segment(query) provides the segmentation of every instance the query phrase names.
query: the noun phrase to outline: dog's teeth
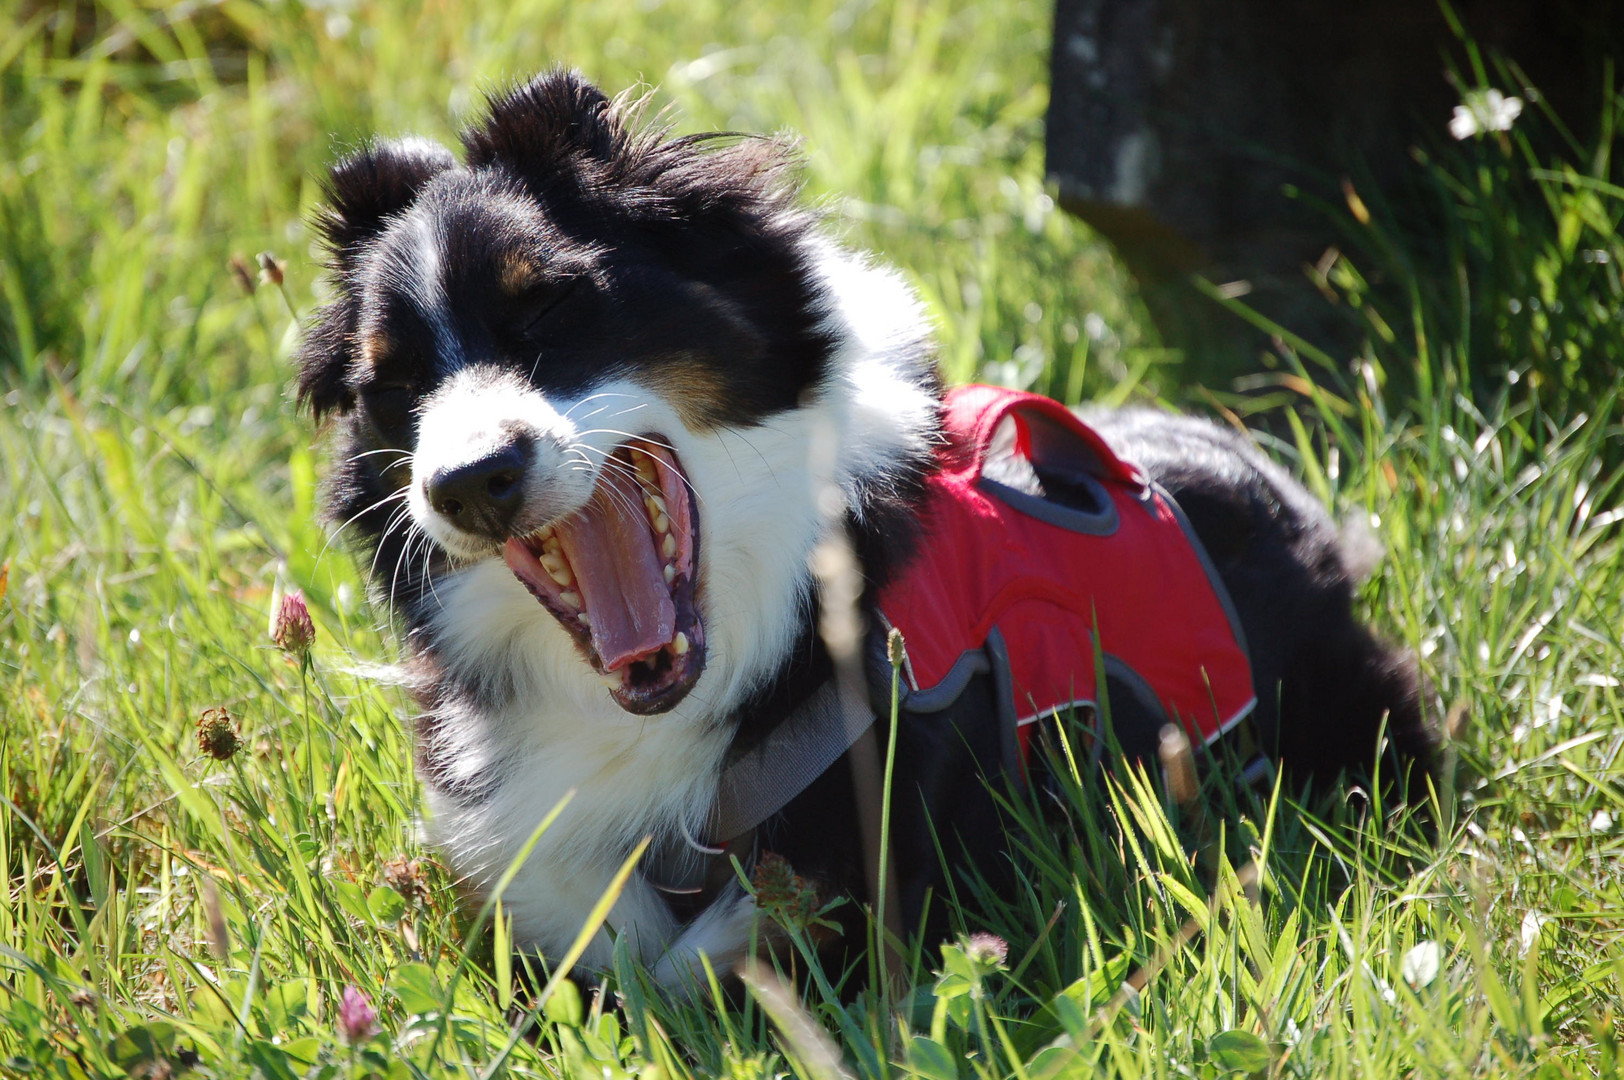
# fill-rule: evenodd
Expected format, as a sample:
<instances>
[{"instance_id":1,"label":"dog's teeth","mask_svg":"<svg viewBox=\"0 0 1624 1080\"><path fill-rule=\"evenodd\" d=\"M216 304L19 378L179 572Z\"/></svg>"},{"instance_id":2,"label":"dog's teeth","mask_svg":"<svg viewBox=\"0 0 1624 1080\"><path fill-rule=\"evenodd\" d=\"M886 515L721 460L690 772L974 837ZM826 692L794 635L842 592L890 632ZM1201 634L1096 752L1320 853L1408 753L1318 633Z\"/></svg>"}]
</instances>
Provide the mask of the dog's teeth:
<instances>
[{"instance_id":1,"label":"dog's teeth","mask_svg":"<svg viewBox=\"0 0 1624 1080\"><path fill-rule=\"evenodd\" d=\"M675 537L670 532L665 533L662 545L662 556L667 559L672 559L676 556L677 550L677 545Z\"/></svg>"},{"instance_id":2,"label":"dog's teeth","mask_svg":"<svg viewBox=\"0 0 1624 1080\"><path fill-rule=\"evenodd\" d=\"M678 656L684 655L689 651L690 645L689 639L685 633L679 631L675 636L671 644L673 653Z\"/></svg>"},{"instance_id":3,"label":"dog's teeth","mask_svg":"<svg viewBox=\"0 0 1624 1080\"><path fill-rule=\"evenodd\" d=\"M673 583L676 573L676 569L674 565L670 564L666 564L663 568L663 574L665 582L668 586Z\"/></svg>"},{"instance_id":4,"label":"dog's teeth","mask_svg":"<svg viewBox=\"0 0 1624 1080\"><path fill-rule=\"evenodd\" d=\"M560 555L544 554L539 561L552 580L560 586L567 588L573 584L573 577L569 568Z\"/></svg>"},{"instance_id":5,"label":"dog's teeth","mask_svg":"<svg viewBox=\"0 0 1624 1080\"><path fill-rule=\"evenodd\" d=\"M572 591L565 591L560 594L559 600L571 608L578 609L581 607L581 598L578 592Z\"/></svg>"}]
</instances>

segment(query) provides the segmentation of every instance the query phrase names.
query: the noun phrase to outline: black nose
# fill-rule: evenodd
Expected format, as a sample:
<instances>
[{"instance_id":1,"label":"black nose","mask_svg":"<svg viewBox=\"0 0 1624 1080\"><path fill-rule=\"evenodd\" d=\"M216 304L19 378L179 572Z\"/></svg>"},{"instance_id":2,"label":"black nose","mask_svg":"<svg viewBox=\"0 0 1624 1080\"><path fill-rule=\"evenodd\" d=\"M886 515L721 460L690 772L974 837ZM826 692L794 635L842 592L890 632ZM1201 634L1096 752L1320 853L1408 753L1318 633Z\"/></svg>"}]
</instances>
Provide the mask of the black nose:
<instances>
[{"instance_id":1,"label":"black nose","mask_svg":"<svg viewBox=\"0 0 1624 1080\"><path fill-rule=\"evenodd\" d=\"M506 537L512 521L523 499L525 474L529 461L528 444L521 442L511 443L476 461L437 471L425 482L425 493L432 508L459 528L471 533L502 539Z\"/></svg>"}]
</instances>

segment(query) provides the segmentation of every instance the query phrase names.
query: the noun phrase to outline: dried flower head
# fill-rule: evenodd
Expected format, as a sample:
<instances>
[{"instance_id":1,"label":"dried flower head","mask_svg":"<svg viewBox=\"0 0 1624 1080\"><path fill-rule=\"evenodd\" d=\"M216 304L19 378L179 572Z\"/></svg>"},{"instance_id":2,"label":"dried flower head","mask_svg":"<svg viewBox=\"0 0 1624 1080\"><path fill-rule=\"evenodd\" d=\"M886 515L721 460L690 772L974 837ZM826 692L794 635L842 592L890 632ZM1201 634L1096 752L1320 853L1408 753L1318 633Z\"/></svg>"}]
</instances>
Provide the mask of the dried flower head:
<instances>
[{"instance_id":1,"label":"dried flower head","mask_svg":"<svg viewBox=\"0 0 1624 1080\"><path fill-rule=\"evenodd\" d=\"M198 742L201 753L217 761L228 761L242 748L242 742L235 720L222 705L204 710L197 724Z\"/></svg>"},{"instance_id":2,"label":"dried flower head","mask_svg":"<svg viewBox=\"0 0 1624 1080\"><path fill-rule=\"evenodd\" d=\"M788 861L776 853L766 852L761 855L752 873L751 882L757 905L763 913L788 929L805 929L817 922L821 907L817 887L795 873Z\"/></svg>"},{"instance_id":3,"label":"dried flower head","mask_svg":"<svg viewBox=\"0 0 1624 1080\"><path fill-rule=\"evenodd\" d=\"M420 859L397 855L383 862L381 870L382 881L396 892L409 903L418 904L427 900L429 890Z\"/></svg>"},{"instance_id":4,"label":"dried flower head","mask_svg":"<svg viewBox=\"0 0 1624 1080\"><path fill-rule=\"evenodd\" d=\"M271 626L271 636L278 648L292 656L301 657L308 652L315 638L315 628L302 592L296 589L282 596L273 611Z\"/></svg>"},{"instance_id":5,"label":"dried flower head","mask_svg":"<svg viewBox=\"0 0 1624 1080\"><path fill-rule=\"evenodd\" d=\"M343 991L338 1011L338 1032L345 1042L353 1045L369 1039L379 1031L376 1011L368 997L354 985L348 985Z\"/></svg>"},{"instance_id":6,"label":"dried flower head","mask_svg":"<svg viewBox=\"0 0 1624 1080\"><path fill-rule=\"evenodd\" d=\"M260 279L262 283L277 287L283 286L285 264L269 251L258 253L257 259L260 270Z\"/></svg>"}]
</instances>

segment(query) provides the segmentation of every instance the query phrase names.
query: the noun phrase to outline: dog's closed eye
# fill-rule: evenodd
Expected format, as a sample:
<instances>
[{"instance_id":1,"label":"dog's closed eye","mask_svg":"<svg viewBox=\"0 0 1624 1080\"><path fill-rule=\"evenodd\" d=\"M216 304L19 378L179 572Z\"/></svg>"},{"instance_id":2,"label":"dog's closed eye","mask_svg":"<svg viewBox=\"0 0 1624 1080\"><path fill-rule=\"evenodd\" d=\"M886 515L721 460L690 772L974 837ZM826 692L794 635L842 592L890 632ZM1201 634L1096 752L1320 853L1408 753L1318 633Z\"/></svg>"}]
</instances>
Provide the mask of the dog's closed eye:
<instances>
[{"instance_id":1,"label":"dog's closed eye","mask_svg":"<svg viewBox=\"0 0 1624 1080\"><path fill-rule=\"evenodd\" d=\"M577 291L584 278L580 274L566 278L536 282L526 287L522 295L525 313L524 334L533 336L568 298Z\"/></svg>"},{"instance_id":2,"label":"dog's closed eye","mask_svg":"<svg viewBox=\"0 0 1624 1080\"><path fill-rule=\"evenodd\" d=\"M412 411L417 403L418 393L412 385L400 383L374 383L361 388L359 394L363 406L372 425L379 435L393 441L398 441L408 434L412 419Z\"/></svg>"}]
</instances>

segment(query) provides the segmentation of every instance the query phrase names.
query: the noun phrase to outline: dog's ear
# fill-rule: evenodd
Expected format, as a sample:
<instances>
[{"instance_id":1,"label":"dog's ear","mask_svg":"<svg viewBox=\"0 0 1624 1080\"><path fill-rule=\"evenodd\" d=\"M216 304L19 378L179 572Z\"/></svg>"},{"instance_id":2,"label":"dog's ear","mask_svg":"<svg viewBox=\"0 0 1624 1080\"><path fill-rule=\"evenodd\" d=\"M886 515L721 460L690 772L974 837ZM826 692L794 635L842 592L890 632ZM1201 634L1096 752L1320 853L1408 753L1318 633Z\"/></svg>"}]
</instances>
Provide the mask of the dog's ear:
<instances>
[{"instance_id":1,"label":"dog's ear","mask_svg":"<svg viewBox=\"0 0 1624 1080\"><path fill-rule=\"evenodd\" d=\"M305 332L295 360L297 368L296 398L299 405L309 408L318 423L331 413L347 413L355 405L355 396L345 379L352 362L352 341L356 307L354 301L346 297L320 308Z\"/></svg>"},{"instance_id":2,"label":"dog's ear","mask_svg":"<svg viewBox=\"0 0 1624 1080\"><path fill-rule=\"evenodd\" d=\"M325 185L326 203L318 212L314 222L331 254L340 285L340 298L318 311L305 334L298 355L297 399L320 420L330 413L344 413L354 406L354 396L345 379L352 360L355 302L348 294L346 280L364 243L381 232L388 217L411 206L424 186L435 176L456 164L447 148L422 138L378 142L341 160L332 169Z\"/></svg>"},{"instance_id":3,"label":"dog's ear","mask_svg":"<svg viewBox=\"0 0 1624 1080\"><path fill-rule=\"evenodd\" d=\"M376 143L347 157L334 166L325 185L327 204L318 214L316 224L334 258L338 270L347 272L359 246L382 229L385 218L411 205L427 181L456 163L447 148L423 138Z\"/></svg>"},{"instance_id":4,"label":"dog's ear","mask_svg":"<svg viewBox=\"0 0 1624 1080\"><path fill-rule=\"evenodd\" d=\"M467 129L461 136L469 166L476 167L501 162L535 187L546 187L551 179L584 161L608 166L624 152L627 132L611 100L575 70L554 69L491 99L486 120Z\"/></svg>"}]
</instances>

